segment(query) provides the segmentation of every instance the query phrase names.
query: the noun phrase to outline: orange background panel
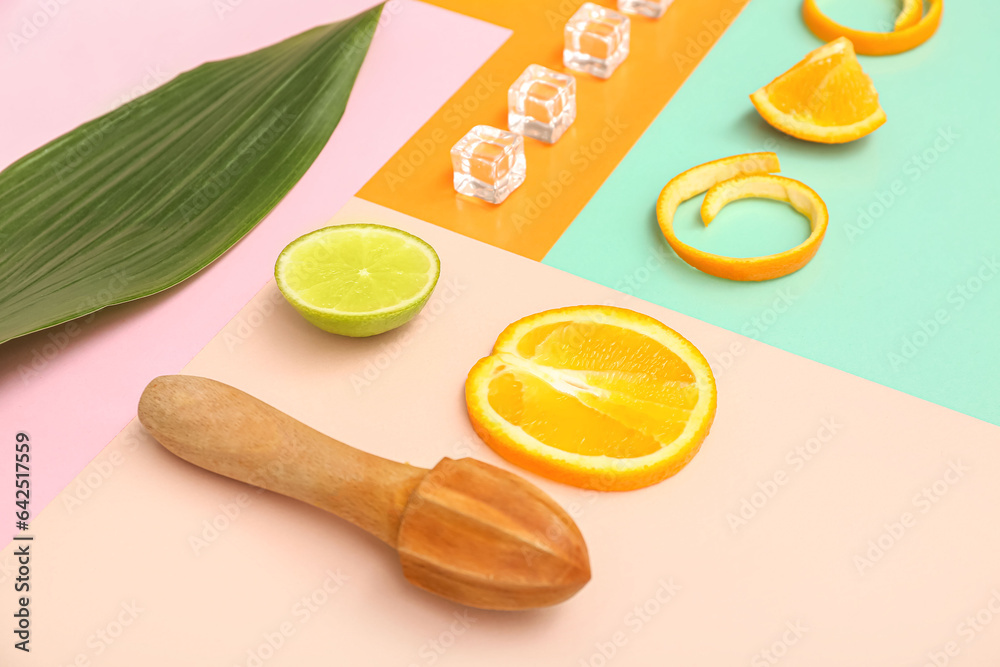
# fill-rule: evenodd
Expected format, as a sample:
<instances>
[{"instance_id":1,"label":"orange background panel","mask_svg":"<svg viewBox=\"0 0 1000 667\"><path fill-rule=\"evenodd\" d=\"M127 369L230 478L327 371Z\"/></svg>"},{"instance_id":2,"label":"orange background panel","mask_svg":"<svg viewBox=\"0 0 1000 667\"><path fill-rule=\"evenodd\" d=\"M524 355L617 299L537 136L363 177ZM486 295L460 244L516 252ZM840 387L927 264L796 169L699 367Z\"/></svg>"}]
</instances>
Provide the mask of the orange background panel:
<instances>
[{"instance_id":1,"label":"orange background panel","mask_svg":"<svg viewBox=\"0 0 1000 667\"><path fill-rule=\"evenodd\" d=\"M609 79L603 81L588 74L570 72L577 78L577 120L554 146L526 139L527 180L500 206L456 194L453 187L449 149L474 125L485 124L507 129L507 89L529 64L539 64L562 72L563 26L581 3L574 0L511 0L471 3L454 0L432 0L433 4L514 30L512 36L438 111L359 192L360 197L539 261L540 261L749 0L677 0L658 21L631 15L631 54Z\"/></svg>"}]
</instances>

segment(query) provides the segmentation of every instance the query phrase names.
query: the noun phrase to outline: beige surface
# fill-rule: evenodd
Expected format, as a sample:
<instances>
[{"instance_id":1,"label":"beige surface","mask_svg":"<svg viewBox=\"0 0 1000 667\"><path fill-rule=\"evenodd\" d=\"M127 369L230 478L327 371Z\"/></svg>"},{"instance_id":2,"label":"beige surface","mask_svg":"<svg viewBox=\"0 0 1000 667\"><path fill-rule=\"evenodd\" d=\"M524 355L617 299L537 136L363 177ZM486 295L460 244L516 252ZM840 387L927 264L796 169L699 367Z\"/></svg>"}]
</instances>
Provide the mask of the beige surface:
<instances>
[{"instance_id":1,"label":"beige surface","mask_svg":"<svg viewBox=\"0 0 1000 667\"><path fill-rule=\"evenodd\" d=\"M589 543L594 579L577 597L556 608L524 614L469 611L411 588L404 580L393 552L373 538L317 510L195 469L148 440L134 421L35 521L32 569L33 650L29 659L11 649L11 634L0 650L0 664L157 666L162 665L573 665L923 665L931 651L952 665L986 666L1000 651L1000 540L995 513L1000 501L1000 429L744 338L356 199L338 215L337 221L382 221L416 233L434 245L442 259L442 280L421 319L396 332L364 341L338 338L311 327L280 299L272 282L183 371L213 377L249 392L336 438L383 456L429 467L443 456L471 455L510 468L475 438L464 412L462 386L466 372L513 319L550 307L610 302L654 315L692 340L714 364L720 386L717 421L699 456L676 477L649 489L605 496L531 478L573 513ZM0 557L0 611L9 619L13 604L10 546ZM745 525L731 526L744 498L761 506ZM870 567L859 561L879 538L888 549ZM796 447L820 449L800 466ZM941 497L923 501L918 494L936 484Z\"/></svg>"}]
</instances>

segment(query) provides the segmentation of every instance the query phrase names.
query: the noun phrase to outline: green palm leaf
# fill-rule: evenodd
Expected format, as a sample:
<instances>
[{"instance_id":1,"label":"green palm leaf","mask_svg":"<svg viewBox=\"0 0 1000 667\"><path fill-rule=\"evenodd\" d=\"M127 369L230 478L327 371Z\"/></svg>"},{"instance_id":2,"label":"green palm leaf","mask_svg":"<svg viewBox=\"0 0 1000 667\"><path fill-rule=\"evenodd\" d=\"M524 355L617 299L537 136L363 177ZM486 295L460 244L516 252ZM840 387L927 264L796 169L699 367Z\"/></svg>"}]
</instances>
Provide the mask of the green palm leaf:
<instances>
[{"instance_id":1,"label":"green palm leaf","mask_svg":"<svg viewBox=\"0 0 1000 667\"><path fill-rule=\"evenodd\" d=\"M268 214L303 175L321 151L340 120L381 11L381 6L344 21L319 27L245 56L203 64L153 91L58 138L14 163L0 174L0 342L73 319L99 309L159 292L188 278L220 256Z\"/></svg>"}]
</instances>

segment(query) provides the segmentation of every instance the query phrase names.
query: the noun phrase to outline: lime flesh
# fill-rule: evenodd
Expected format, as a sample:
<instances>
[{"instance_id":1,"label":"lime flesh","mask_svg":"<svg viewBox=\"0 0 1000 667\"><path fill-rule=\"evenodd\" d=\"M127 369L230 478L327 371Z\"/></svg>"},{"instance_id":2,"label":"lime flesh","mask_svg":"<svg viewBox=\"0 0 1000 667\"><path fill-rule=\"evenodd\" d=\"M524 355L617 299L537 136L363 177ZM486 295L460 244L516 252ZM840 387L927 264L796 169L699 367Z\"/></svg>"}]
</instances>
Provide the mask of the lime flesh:
<instances>
[{"instance_id":1,"label":"lime flesh","mask_svg":"<svg viewBox=\"0 0 1000 667\"><path fill-rule=\"evenodd\" d=\"M342 335L356 337L372 336L399 327L414 317L429 299L440 274L439 258L431 246L417 237L395 228L373 224L347 224L323 228L296 239L281 252L275 267L277 285L286 300L310 322L323 330Z\"/></svg>"}]
</instances>

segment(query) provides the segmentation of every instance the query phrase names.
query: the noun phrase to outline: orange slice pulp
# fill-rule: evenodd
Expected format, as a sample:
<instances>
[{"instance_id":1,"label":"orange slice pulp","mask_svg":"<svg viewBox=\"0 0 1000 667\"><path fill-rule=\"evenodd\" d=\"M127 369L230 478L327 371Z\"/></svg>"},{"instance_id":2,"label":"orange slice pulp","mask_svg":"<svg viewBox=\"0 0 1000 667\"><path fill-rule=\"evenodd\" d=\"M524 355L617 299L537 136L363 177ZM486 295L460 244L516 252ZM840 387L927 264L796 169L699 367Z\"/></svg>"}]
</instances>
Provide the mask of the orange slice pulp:
<instances>
[{"instance_id":1,"label":"orange slice pulp","mask_svg":"<svg viewBox=\"0 0 1000 667\"><path fill-rule=\"evenodd\" d=\"M845 38L839 38L812 52L792 68L750 96L752 102L760 114L769 124L787 134L805 140L823 143L845 143L866 136L886 122L886 115L879 103L878 95L871 80L861 69L850 41Z\"/></svg>"},{"instance_id":2,"label":"orange slice pulp","mask_svg":"<svg viewBox=\"0 0 1000 667\"><path fill-rule=\"evenodd\" d=\"M466 384L466 401L472 425L481 438L504 458L542 476L579 487L609 491L646 487L676 473L694 457L709 430L716 410L716 388L712 371L702 354L678 333L653 318L626 309L604 306L578 306L547 311L523 318L507 327L500 335L491 355L480 360L470 371Z\"/></svg>"}]
</instances>

